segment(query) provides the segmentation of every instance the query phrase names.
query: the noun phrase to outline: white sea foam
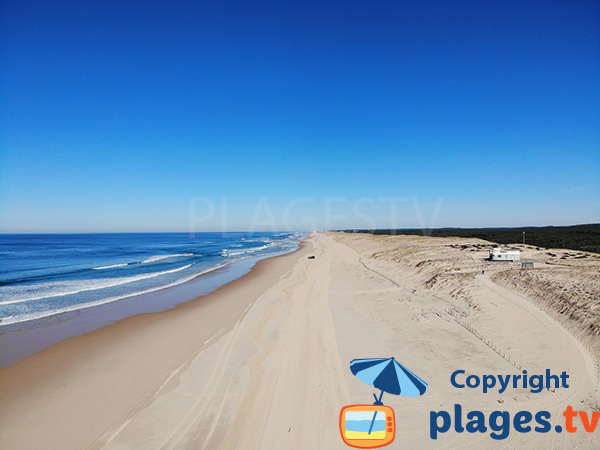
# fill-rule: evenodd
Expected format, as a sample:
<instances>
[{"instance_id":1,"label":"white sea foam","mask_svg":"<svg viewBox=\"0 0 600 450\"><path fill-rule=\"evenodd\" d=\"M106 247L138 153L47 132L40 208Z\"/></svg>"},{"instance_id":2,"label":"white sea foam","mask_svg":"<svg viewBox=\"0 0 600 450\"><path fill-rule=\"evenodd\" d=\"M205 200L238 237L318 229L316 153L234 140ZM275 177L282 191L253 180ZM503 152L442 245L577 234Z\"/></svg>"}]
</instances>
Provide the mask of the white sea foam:
<instances>
[{"instance_id":1,"label":"white sea foam","mask_svg":"<svg viewBox=\"0 0 600 450\"><path fill-rule=\"evenodd\" d=\"M237 250L232 252L228 249L222 249L221 254L224 257L228 257L241 256L241 255L253 253L273 246L277 244L274 243L269 243L269 244L258 247L252 247L245 249L237 251Z\"/></svg>"},{"instance_id":2,"label":"white sea foam","mask_svg":"<svg viewBox=\"0 0 600 450\"><path fill-rule=\"evenodd\" d=\"M226 250L225 249L222 253L222 256L226 257L230 257L242 255L246 253L245 251L230 252Z\"/></svg>"},{"instance_id":3,"label":"white sea foam","mask_svg":"<svg viewBox=\"0 0 600 450\"><path fill-rule=\"evenodd\" d=\"M101 270L113 268L126 266L129 264L127 263L123 263L121 264L117 264L105 266L97 267L93 268L93 270Z\"/></svg>"},{"instance_id":4,"label":"white sea foam","mask_svg":"<svg viewBox=\"0 0 600 450\"><path fill-rule=\"evenodd\" d=\"M145 294L172 287L192 280L197 277L214 271L228 265L227 263L210 268L206 270L166 285L153 288L116 297L112 297L83 304L78 304L56 309L18 315L7 316L0 319L0 326L30 321L72 311L85 309L121 300L139 295Z\"/></svg>"},{"instance_id":5,"label":"white sea foam","mask_svg":"<svg viewBox=\"0 0 600 450\"><path fill-rule=\"evenodd\" d=\"M195 254L191 253L184 253L182 254L161 255L159 255L153 256L143 261L142 260L142 264L151 263L165 259L184 256L192 256Z\"/></svg>"},{"instance_id":6,"label":"white sea foam","mask_svg":"<svg viewBox=\"0 0 600 450\"><path fill-rule=\"evenodd\" d=\"M192 264L187 265L174 269L137 275L128 277L108 278L81 280L75 280L67 282L49 282L31 286L7 286L0 290L3 295L7 295L19 298L11 300L0 301L0 305L6 305L38 300L69 295L121 285L177 272L189 268ZM40 296L40 291L45 293Z\"/></svg>"}]
</instances>

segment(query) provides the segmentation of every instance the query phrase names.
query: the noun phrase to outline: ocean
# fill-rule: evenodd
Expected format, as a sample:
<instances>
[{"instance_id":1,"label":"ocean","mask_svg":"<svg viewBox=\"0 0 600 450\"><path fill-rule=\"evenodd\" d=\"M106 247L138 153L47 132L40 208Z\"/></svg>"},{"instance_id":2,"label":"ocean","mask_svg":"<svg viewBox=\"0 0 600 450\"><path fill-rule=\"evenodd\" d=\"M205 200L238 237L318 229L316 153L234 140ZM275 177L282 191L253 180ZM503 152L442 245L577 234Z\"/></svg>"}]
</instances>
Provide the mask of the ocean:
<instances>
[{"instance_id":1,"label":"ocean","mask_svg":"<svg viewBox=\"0 0 600 450\"><path fill-rule=\"evenodd\" d=\"M196 233L194 237L187 233L62 234L0 235L0 334L6 326L31 322L70 312L75 312L117 302L124 304L133 297L176 286L191 280L197 283L215 271L228 272L230 276L220 276L218 283L222 285L238 276L240 272L235 270L236 265L250 266L248 262L297 250L301 233L279 233L257 232L253 233Z\"/></svg>"}]
</instances>

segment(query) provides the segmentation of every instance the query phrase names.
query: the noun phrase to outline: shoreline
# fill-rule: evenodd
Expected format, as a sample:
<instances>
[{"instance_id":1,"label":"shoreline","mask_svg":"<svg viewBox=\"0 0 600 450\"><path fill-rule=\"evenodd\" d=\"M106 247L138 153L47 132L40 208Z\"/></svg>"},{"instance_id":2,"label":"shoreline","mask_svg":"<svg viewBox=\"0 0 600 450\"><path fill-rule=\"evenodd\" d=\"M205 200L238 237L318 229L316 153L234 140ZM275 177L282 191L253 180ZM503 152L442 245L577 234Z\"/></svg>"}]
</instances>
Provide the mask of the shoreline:
<instances>
[{"instance_id":1,"label":"shoreline","mask_svg":"<svg viewBox=\"0 0 600 450\"><path fill-rule=\"evenodd\" d=\"M138 315L84 335L68 339L0 371L1 403L0 447L36 449L216 449L281 448L302 450L308 448L347 449L340 437L339 412L344 405L372 403L374 388L355 377L348 366L354 358L394 357L430 385L422 397L384 396L386 404L394 409L397 420L397 440L406 447L421 450L464 447L500 449L509 445L515 448L598 448L597 433L511 433L507 440L491 440L489 431L465 434L450 429L436 440L430 439L430 411L451 411L458 402L465 411L480 411L487 416L500 409L514 417L521 411L548 411L551 425L564 423L562 413L569 404L589 415L598 408L598 374L592 355L568 330L538 307L532 292L522 292L518 283L495 283L495 274L531 274L484 261L487 243L477 240L416 237L355 236L322 231L311 235L299 251L260 262L251 273L229 284L214 293L165 312ZM530 374L567 372L570 388L534 392L519 385L504 391L457 390L451 383L451 374L460 369L480 377L486 374L519 375L526 369ZM546 266L537 271L561 282L571 278L595 293L600 285L590 275L600 262L597 258L563 273ZM537 257L533 248L525 256Z\"/></svg>"},{"instance_id":2,"label":"shoreline","mask_svg":"<svg viewBox=\"0 0 600 450\"><path fill-rule=\"evenodd\" d=\"M271 255L253 256L234 261L223 266L218 266L181 283L131 295L117 300L71 311L61 312L37 319L0 326L0 370L30 355L34 354L66 339L88 333L136 315L168 311L184 303L190 302L209 295L224 286L249 274L257 264L264 260L275 258L298 251L304 243L300 239L295 250Z\"/></svg>"},{"instance_id":3,"label":"shoreline","mask_svg":"<svg viewBox=\"0 0 600 450\"><path fill-rule=\"evenodd\" d=\"M55 448L86 448L112 426L115 417L126 417L132 405L140 405L148 400L147 395L162 385L175 366L225 334L244 316L259 296L271 286L309 251L310 246L305 238L296 251L258 261L248 273L222 286L211 293L180 304L166 311L137 314L78 336L70 337L26 357L0 370L0 390L2 397L0 404L0 442L4 448L46 448L41 441L60 442ZM100 400L110 413L88 421L84 412ZM29 428L31 421L40 425L39 442L25 443L20 440L34 439Z\"/></svg>"}]
</instances>

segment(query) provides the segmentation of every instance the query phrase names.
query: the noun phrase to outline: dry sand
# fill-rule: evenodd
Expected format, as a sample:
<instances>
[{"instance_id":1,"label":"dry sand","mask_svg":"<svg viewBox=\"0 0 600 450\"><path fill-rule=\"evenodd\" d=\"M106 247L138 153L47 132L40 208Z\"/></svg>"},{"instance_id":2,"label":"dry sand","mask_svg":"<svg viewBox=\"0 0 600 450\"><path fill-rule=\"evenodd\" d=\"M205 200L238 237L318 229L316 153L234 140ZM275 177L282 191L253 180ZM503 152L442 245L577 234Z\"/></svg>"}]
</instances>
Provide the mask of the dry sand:
<instances>
[{"instance_id":1,"label":"dry sand","mask_svg":"<svg viewBox=\"0 0 600 450\"><path fill-rule=\"evenodd\" d=\"M431 449L438 448L600 448L600 428L594 433L534 433L520 434L513 430L505 441L493 441L488 434L447 432L434 441L429 438L429 411L451 410L457 402L465 410L495 411L551 411L553 425L562 422L562 412L568 404L589 414L599 401L597 360L598 298L597 256L583 258L552 256L531 248L524 249L525 256L537 260L535 271L523 274L510 263L485 263L489 242L467 239L315 233L299 252L261 262L250 274L212 294L166 312L133 317L80 337L69 339L1 370L0 448L6 449L345 449L338 431L339 410L346 404L371 403L374 389L355 378L348 368L354 358L394 357L430 384L422 398L407 398L384 394L383 402L395 410L398 430L395 442L389 448ZM456 389L450 385L450 373L461 368L469 374L519 374L522 368L535 375L549 369L556 374L567 371L572 387L533 394L522 388L484 394L478 389ZM569 279L568 289L578 288L587 295L567 295L563 289Z\"/></svg>"}]
</instances>

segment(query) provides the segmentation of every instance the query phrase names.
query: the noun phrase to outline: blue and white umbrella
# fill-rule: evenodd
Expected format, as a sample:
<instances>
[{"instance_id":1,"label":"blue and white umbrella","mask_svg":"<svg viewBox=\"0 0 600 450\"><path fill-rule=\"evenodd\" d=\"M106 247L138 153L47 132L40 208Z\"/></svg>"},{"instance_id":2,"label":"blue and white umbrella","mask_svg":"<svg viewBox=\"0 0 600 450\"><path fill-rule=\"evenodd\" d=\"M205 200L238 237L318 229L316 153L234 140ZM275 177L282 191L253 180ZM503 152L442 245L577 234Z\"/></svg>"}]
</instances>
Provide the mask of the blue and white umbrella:
<instances>
[{"instance_id":1,"label":"blue and white umbrella","mask_svg":"<svg viewBox=\"0 0 600 450\"><path fill-rule=\"evenodd\" d=\"M427 383L405 367L399 363L393 358L358 359L352 360L350 364L350 369L355 376L365 383L373 386L381 391L379 398L374 394L375 400L374 405L384 405L381 401L384 392L396 395L412 397L416 397L424 394L428 387ZM369 430L370 435L377 412L375 412Z\"/></svg>"},{"instance_id":2,"label":"blue and white umbrella","mask_svg":"<svg viewBox=\"0 0 600 450\"><path fill-rule=\"evenodd\" d=\"M371 385L380 390L391 394L412 397L416 397L424 394L428 386L426 382L398 362L393 358L357 359L351 361L350 366L352 373L365 383Z\"/></svg>"}]
</instances>

